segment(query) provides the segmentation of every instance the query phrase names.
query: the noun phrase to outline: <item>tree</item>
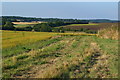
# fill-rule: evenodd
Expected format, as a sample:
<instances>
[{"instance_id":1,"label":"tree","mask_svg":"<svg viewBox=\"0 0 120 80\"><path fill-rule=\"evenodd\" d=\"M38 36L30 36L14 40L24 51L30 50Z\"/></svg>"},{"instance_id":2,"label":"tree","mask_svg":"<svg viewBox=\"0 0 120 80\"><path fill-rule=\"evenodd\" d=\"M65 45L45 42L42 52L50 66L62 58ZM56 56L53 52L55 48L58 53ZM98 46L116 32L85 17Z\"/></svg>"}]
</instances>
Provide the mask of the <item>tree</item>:
<instances>
[{"instance_id":1,"label":"tree","mask_svg":"<svg viewBox=\"0 0 120 80\"><path fill-rule=\"evenodd\" d=\"M34 31L40 32L40 25L42 24L35 24L33 27Z\"/></svg>"},{"instance_id":2,"label":"tree","mask_svg":"<svg viewBox=\"0 0 120 80\"><path fill-rule=\"evenodd\" d=\"M2 27L4 31L5 30L14 30L16 28L14 27L12 22L8 22L8 20L5 25Z\"/></svg>"},{"instance_id":3,"label":"tree","mask_svg":"<svg viewBox=\"0 0 120 80\"><path fill-rule=\"evenodd\" d=\"M44 24L39 25L41 26L40 31L43 32L51 32L52 31L51 27L47 24L44 23Z\"/></svg>"},{"instance_id":4,"label":"tree","mask_svg":"<svg viewBox=\"0 0 120 80\"><path fill-rule=\"evenodd\" d=\"M3 26L4 25L5 25L7 21L7 19L2 18L2 22L1 20Z\"/></svg>"},{"instance_id":5,"label":"tree","mask_svg":"<svg viewBox=\"0 0 120 80\"><path fill-rule=\"evenodd\" d=\"M13 29L16 31L32 31L33 28L29 26L25 27L20 27Z\"/></svg>"},{"instance_id":6,"label":"tree","mask_svg":"<svg viewBox=\"0 0 120 80\"><path fill-rule=\"evenodd\" d=\"M64 22L60 21L55 21L57 22L53 22L55 23L55 27L61 26L64 25Z\"/></svg>"},{"instance_id":7,"label":"tree","mask_svg":"<svg viewBox=\"0 0 120 80\"><path fill-rule=\"evenodd\" d=\"M65 31L63 27L58 28L60 29L60 33L64 33Z\"/></svg>"},{"instance_id":8,"label":"tree","mask_svg":"<svg viewBox=\"0 0 120 80\"><path fill-rule=\"evenodd\" d=\"M64 33L65 31L63 27L59 27L61 28L52 28L54 29L51 31L56 32Z\"/></svg>"},{"instance_id":9,"label":"tree","mask_svg":"<svg viewBox=\"0 0 120 80\"><path fill-rule=\"evenodd\" d=\"M52 27L55 27L55 23L51 22L48 22L47 24Z\"/></svg>"},{"instance_id":10,"label":"tree","mask_svg":"<svg viewBox=\"0 0 120 80\"><path fill-rule=\"evenodd\" d=\"M40 23L42 24L38 24L34 25L33 29L35 30L33 31L44 32L51 32L52 30L50 26L46 23Z\"/></svg>"},{"instance_id":11,"label":"tree","mask_svg":"<svg viewBox=\"0 0 120 80\"><path fill-rule=\"evenodd\" d=\"M60 29L58 28L53 28L52 32L60 32Z\"/></svg>"},{"instance_id":12,"label":"tree","mask_svg":"<svg viewBox=\"0 0 120 80\"><path fill-rule=\"evenodd\" d=\"M32 31L32 27L28 26L24 28L24 31Z\"/></svg>"}]
</instances>

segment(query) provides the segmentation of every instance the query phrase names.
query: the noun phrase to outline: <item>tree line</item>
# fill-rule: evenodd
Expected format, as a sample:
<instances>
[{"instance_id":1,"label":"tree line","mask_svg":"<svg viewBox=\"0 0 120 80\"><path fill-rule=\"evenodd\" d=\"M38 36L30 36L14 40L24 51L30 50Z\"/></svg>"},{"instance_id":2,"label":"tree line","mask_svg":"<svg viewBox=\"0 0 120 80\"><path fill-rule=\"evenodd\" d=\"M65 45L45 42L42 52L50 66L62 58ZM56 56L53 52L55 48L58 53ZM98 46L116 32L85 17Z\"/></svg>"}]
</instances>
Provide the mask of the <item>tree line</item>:
<instances>
[{"instance_id":1,"label":"tree line","mask_svg":"<svg viewBox=\"0 0 120 80\"><path fill-rule=\"evenodd\" d=\"M31 25L24 27L19 27L17 28L13 26L15 25L11 22L7 21L8 22L4 23L1 29L4 30L8 30L21 31L30 31L43 32L57 32L64 33L66 31L80 32L92 33L96 33L96 31L90 30L85 28L77 29L78 30L71 29L67 28L69 29L66 29L62 27L59 26L62 26L70 24L76 24L74 23L65 23L61 21L52 22L44 23L34 24L36 25L30 26Z\"/></svg>"},{"instance_id":2,"label":"tree line","mask_svg":"<svg viewBox=\"0 0 120 80\"><path fill-rule=\"evenodd\" d=\"M2 28L0 29L5 30L10 30L23 31L33 31L31 30L42 32L53 32L51 31L58 32L63 32L63 29L62 28L58 28L58 29L54 27L57 27L71 24L88 24L88 21L79 21L67 22L59 21L49 22L37 24L33 25L35 26L30 26L30 25L26 27L20 28L18 28L14 27L14 25L11 20L10 22L8 17L8 19L4 18L2 20Z\"/></svg>"},{"instance_id":3,"label":"tree line","mask_svg":"<svg viewBox=\"0 0 120 80\"><path fill-rule=\"evenodd\" d=\"M50 22L36 24L32 26L30 25L29 25L25 27L22 27L18 28L20 27L15 27L13 23L11 22L15 21L13 22L18 21L15 19L23 19L24 21L28 20L32 21L30 20L34 20L37 18L33 18L19 17L10 16L12 17L7 16L9 17L5 16L7 17L4 16L2 19L2 25L1 29L3 30L7 30L22 31L30 31L45 32L61 32L62 33L66 31L82 32L92 33L96 33L95 32L84 28L82 29L77 30L67 29L62 28L64 27L60 27L58 26L63 26L73 24L87 24L90 22L86 20L77 20L71 19L73 20L69 19L59 19L55 18L54 20L54 18L50 19L51 18L45 20L47 20Z\"/></svg>"},{"instance_id":4,"label":"tree line","mask_svg":"<svg viewBox=\"0 0 120 80\"><path fill-rule=\"evenodd\" d=\"M71 22L69 23L74 22L76 22L89 21L87 20L73 19L66 19L52 18L41 18L31 17L27 17L13 16L4 16L0 17L1 20L6 20L12 22L20 22L18 21L23 22L28 22L37 21L50 22L62 21L63 22Z\"/></svg>"}]
</instances>

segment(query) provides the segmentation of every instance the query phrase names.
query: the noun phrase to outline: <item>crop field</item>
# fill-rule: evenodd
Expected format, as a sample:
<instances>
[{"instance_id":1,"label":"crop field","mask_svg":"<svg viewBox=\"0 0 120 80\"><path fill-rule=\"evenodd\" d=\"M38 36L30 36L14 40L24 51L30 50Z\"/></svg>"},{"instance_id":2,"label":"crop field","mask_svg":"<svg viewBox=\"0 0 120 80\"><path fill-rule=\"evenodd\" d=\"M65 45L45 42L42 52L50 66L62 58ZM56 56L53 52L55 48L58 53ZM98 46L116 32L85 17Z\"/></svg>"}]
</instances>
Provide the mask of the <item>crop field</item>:
<instances>
[{"instance_id":1,"label":"crop field","mask_svg":"<svg viewBox=\"0 0 120 80\"><path fill-rule=\"evenodd\" d=\"M37 24L42 22L11 22L14 24Z\"/></svg>"},{"instance_id":2,"label":"crop field","mask_svg":"<svg viewBox=\"0 0 120 80\"><path fill-rule=\"evenodd\" d=\"M31 26L35 24L42 23L44 22L11 22L15 25L14 26L18 28Z\"/></svg>"},{"instance_id":3,"label":"crop field","mask_svg":"<svg viewBox=\"0 0 120 80\"><path fill-rule=\"evenodd\" d=\"M100 25L96 23L91 23L89 24L72 24L68 26L85 26L96 25Z\"/></svg>"},{"instance_id":4,"label":"crop field","mask_svg":"<svg viewBox=\"0 0 120 80\"><path fill-rule=\"evenodd\" d=\"M52 36L59 35L74 35L72 36L77 35L96 35L94 34L79 33L57 33L43 32L30 32L26 31L28 32L24 31L7 31L3 30L1 31L2 35L2 48L4 53L4 51L8 54L3 54L3 57L5 55L9 55L10 53L10 55L15 54L13 52L12 54L9 52L9 53L5 51L8 51L14 48L15 50L13 51L20 51L16 48L19 47L24 46L29 44L30 45L31 44L39 41L48 39L52 37Z\"/></svg>"},{"instance_id":5,"label":"crop field","mask_svg":"<svg viewBox=\"0 0 120 80\"><path fill-rule=\"evenodd\" d=\"M27 44L31 44L38 41L47 39L53 36L54 35L56 34L44 32L38 32L40 33L36 32L32 32L18 31L2 31L2 49L5 49L5 51L8 51L13 48L17 48L16 49L18 52L17 47L26 45ZM9 55L10 53L10 52L6 54L3 54L3 57L5 55ZM13 52L12 54L14 54ZM4 53L4 50L3 51Z\"/></svg>"},{"instance_id":6,"label":"crop field","mask_svg":"<svg viewBox=\"0 0 120 80\"><path fill-rule=\"evenodd\" d=\"M26 24L18 24L13 26L17 27L16 28L28 27L30 25Z\"/></svg>"},{"instance_id":7,"label":"crop field","mask_svg":"<svg viewBox=\"0 0 120 80\"><path fill-rule=\"evenodd\" d=\"M84 28L97 31L104 28L110 27L112 25L118 25L118 23L95 23L97 24L93 23L95 24L92 23L88 24L75 24L63 26L60 26L66 29L78 30L82 28Z\"/></svg>"},{"instance_id":8,"label":"crop field","mask_svg":"<svg viewBox=\"0 0 120 80\"><path fill-rule=\"evenodd\" d=\"M118 49L118 40L106 39L100 38L96 36L97 34L76 33L56 33L38 32L10 31L2 31L2 49L3 64L2 62L3 69L2 67L3 73L3 77L8 78L117 78L118 74L118 53L117 55Z\"/></svg>"}]
</instances>

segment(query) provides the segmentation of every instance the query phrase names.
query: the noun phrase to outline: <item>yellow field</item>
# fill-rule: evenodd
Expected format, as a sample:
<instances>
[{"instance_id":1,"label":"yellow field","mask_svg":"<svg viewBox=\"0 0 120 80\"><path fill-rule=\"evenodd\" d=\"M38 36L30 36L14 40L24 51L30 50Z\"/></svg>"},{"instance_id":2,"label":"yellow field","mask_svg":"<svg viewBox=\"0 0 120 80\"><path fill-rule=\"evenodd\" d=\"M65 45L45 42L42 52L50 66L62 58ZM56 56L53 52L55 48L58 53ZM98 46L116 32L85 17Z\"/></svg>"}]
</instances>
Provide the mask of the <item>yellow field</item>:
<instances>
[{"instance_id":1,"label":"yellow field","mask_svg":"<svg viewBox=\"0 0 120 80\"><path fill-rule=\"evenodd\" d=\"M51 36L56 35L54 33L42 32L32 32L18 31L2 31L2 48L14 47L14 46L18 45L31 43L35 42L39 40L44 40L51 37Z\"/></svg>"},{"instance_id":2,"label":"yellow field","mask_svg":"<svg viewBox=\"0 0 120 80\"><path fill-rule=\"evenodd\" d=\"M68 35L75 36L80 35L85 36L83 35L88 36L98 36L98 34L90 34L82 32L78 32L80 33L57 33L60 35Z\"/></svg>"},{"instance_id":3,"label":"yellow field","mask_svg":"<svg viewBox=\"0 0 120 80\"><path fill-rule=\"evenodd\" d=\"M11 22L14 24L36 24L41 23L43 22Z\"/></svg>"},{"instance_id":4,"label":"yellow field","mask_svg":"<svg viewBox=\"0 0 120 80\"><path fill-rule=\"evenodd\" d=\"M26 44L33 43L40 40L44 40L49 38L55 35L89 35L87 36L93 35L98 35L96 34L79 33L54 33L50 32L52 33L48 32L33 32L19 31L1 31L2 33L2 48L5 49L3 48L8 48L23 44Z\"/></svg>"}]
</instances>

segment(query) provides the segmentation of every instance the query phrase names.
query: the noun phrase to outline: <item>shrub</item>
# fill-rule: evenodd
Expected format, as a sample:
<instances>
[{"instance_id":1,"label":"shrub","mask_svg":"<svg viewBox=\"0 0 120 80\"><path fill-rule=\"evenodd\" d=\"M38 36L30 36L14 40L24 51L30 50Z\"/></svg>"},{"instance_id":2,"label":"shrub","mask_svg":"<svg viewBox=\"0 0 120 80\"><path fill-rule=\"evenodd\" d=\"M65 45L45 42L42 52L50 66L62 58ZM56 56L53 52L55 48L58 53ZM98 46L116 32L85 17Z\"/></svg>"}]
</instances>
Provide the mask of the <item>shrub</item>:
<instances>
[{"instance_id":1,"label":"shrub","mask_svg":"<svg viewBox=\"0 0 120 80\"><path fill-rule=\"evenodd\" d=\"M44 32L51 32L52 30L50 26L46 23L41 23L43 24L38 24L34 25L33 29L35 30L33 31Z\"/></svg>"},{"instance_id":2,"label":"shrub","mask_svg":"<svg viewBox=\"0 0 120 80\"><path fill-rule=\"evenodd\" d=\"M15 28L15 31L32 31L33 28L29 26L27 27L21 27Z\"/></svg>"},{"instance_id":3,"label":"shrub","mask_svg":"<svg viewBox=\"0 0 120 80\"><path fill-rule=\"evenodd\" d=\"M14 30L15 28L12 23L13 22L5 22L7 23L3 26L2 27L3 30Z\"/></svg>"}]
</instances>

